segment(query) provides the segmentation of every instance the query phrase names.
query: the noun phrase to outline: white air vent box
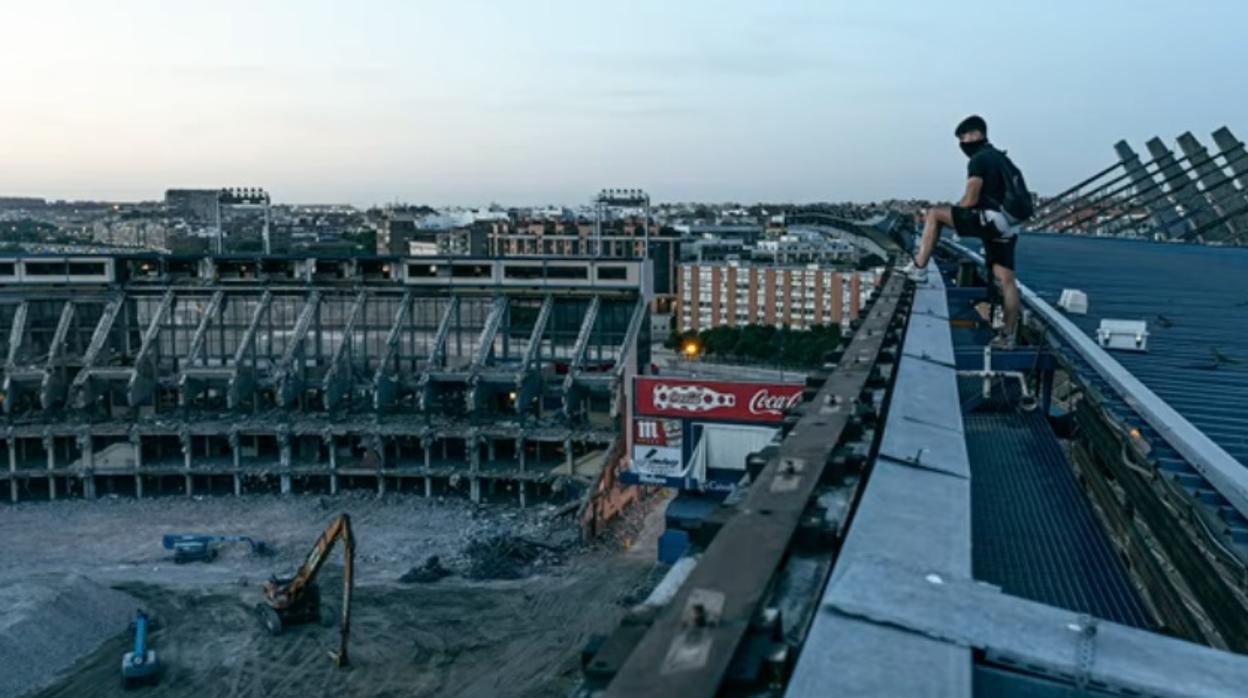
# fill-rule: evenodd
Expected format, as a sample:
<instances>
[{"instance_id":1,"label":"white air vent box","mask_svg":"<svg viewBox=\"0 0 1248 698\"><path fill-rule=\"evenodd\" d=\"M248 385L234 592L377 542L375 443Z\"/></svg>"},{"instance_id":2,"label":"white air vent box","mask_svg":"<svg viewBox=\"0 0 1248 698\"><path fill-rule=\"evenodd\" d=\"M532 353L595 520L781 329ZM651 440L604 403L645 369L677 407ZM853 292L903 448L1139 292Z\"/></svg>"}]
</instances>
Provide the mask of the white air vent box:
<instances>
[{"instance_id":1,"label":"white air vent box","mask_svg":"<svg viewBox=\"0 0 1248 698\"><path fill-rule=\"evenodd\" d=\"M1076 289L1063 289L1057 305L1070 314L1086 315L1088 310L1088 301L1086 293Z\"/></svg>"},{"instance_id":2,"label":"white air vent box","mask_svg":"<svg viewBox=\"0 0 1248 698\"><path fill-rule=\"evenodd\" d=\"M1100 324L1095 337L1102 348L1142 352L1147 351L1148 330L1146 322L1142 321L1103 319Z\"/></svg>"}]
</instances>

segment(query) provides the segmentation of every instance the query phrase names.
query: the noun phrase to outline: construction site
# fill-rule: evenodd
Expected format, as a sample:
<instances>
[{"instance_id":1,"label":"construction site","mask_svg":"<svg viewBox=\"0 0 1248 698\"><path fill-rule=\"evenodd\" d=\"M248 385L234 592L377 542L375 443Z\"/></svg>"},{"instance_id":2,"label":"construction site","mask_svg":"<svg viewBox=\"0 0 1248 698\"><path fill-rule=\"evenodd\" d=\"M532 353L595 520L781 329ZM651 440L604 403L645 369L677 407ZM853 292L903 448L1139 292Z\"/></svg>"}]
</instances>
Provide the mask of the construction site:
<instances>
[{"instance_id":1,"label":"construction site","mask_svg":"<svg viewBox=\"0 0 1248 698\"><path fill-rule=\"evenodd\" d=\"M112 695L150 675L162 695L566 695L579 677L578 655L591 634L607 631L624 607L652 582L655 502L615 482L624 446L620 424L632 378L649 359L649 292L644 263L634 260L174 257L140 254L133 256L18 256L0 259L0 356L4 356L0 473L5 539L0 545L4 673L0 695ZM119 681L117 660L125 654L126 675Z\"/></svg>"}]
</instances>

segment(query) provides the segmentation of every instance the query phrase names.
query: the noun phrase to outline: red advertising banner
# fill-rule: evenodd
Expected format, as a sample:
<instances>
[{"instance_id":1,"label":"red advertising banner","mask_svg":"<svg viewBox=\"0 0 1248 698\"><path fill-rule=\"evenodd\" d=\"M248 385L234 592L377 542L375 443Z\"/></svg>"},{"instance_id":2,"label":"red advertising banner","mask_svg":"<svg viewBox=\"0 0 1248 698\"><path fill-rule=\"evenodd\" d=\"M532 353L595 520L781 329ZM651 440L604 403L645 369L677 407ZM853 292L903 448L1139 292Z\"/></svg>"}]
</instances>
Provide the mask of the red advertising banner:
<instances>
[{"instance_id":1,"label":"red advertising banner","mask_svg":"<svg viewBox=\"0 0 1248 698\"><path fill-rule=\"evenodd\" d=\"M635 387L636 414L641 415L693 419L700 421L717 421L767 423L778 423L782 421L784 411L800 402L804 384L785 384L675 379L656 377L637 377Z\"/></svg>"}]
</instances>

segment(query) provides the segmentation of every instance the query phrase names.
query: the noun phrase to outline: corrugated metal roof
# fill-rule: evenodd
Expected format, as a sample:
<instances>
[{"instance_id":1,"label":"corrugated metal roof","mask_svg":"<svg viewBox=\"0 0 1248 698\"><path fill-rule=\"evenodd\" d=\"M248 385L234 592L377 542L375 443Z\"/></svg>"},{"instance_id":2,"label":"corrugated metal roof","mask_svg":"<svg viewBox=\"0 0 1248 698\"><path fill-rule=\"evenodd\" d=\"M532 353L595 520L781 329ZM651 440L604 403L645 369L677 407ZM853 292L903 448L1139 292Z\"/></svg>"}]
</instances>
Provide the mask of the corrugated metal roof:
<instances>
[{"instance_id":1,"label":"corrugated metal roof","mask_svg":"<svg viewBox=\"0 0 1248 698\"><path fill-rule=\"evenodd\" d=\"M1150 334L1147 353L1112 352L1129 371L1242 464L1248 464L1248 249L1040 234L1030 234L1021 239L1017 250L1019 279L1053 305L1064 288L1080 289L1089 295L1088 316L1068 316L1091 337L1102 318L1146 320ZM1237 363L1217 362L1215 351Z\"/></svg>"}]
</instances>

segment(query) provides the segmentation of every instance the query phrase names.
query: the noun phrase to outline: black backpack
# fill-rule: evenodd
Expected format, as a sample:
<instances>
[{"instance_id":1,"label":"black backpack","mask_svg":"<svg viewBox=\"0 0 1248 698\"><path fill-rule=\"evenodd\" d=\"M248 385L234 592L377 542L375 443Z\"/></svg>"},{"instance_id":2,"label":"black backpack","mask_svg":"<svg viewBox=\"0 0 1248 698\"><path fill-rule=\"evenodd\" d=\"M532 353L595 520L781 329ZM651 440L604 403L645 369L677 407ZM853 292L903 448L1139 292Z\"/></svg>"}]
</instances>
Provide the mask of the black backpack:
<instances>
[{"instance_id":1,"label":"black backpack","mask_svg":"<svg viewBox=\"0 0 1248 698\"><path fill-rule=\"evenodd\" d=\"M1002 161L1002 170L1005 186L1002 207L1005 212L1017 222L1026 221L1034 215L1034 206L1032 196L1021 172L1004 151L998 150Z\"/></svg>"}]
</instances>

